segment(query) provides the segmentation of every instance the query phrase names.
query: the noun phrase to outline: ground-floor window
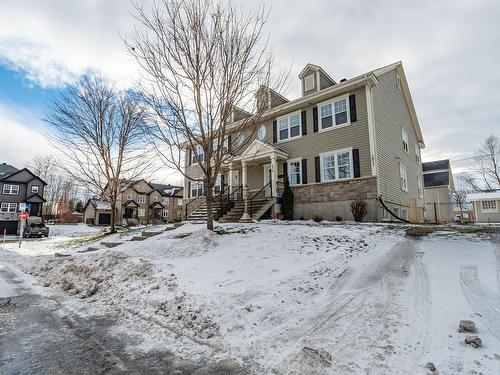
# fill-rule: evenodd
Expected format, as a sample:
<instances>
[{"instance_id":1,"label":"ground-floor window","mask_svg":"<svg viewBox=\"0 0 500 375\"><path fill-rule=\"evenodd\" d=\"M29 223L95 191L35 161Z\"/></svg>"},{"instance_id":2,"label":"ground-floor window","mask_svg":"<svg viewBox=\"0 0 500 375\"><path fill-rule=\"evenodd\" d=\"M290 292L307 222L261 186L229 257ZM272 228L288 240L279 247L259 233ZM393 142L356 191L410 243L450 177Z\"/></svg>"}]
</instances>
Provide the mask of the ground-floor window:
<instances>
[{"instance_id":1,"label":"ground-floor window","mask_svg":"<svg viewBox=\"0 0 500 375\"><path fill-rule=\"evenodd\" d=\"M497 210L497 201L495 200L484 200L486 201L481 201L481 204L482 212L496 212Z\"/></svg>"},{"instance_id":2,"label":"ground-floor window","mask_svg":"<svg viewBox=\"0 0 500 375\"><path fill-rule=\"evenodd\" d=\"M195 198L203 195L203 182L199 181L192 181L191 184L191 198Z\"/></svg>"},{"instance_id":3,"label":"ground-floor window","mask_svg":"<svg viewBox=\"0 0 500 375\"><path fill-rule=\"evenodd\" d=\"M299 161L293 161L288 163L289 169L289 173L290 185L299 185L301 182L301 171L300 173L301 167L301 162Z\"/></svg>"},{"instance_id":4,"label":"ground-floor window","mask_svg":"<svg viewBox=\"0 0 500 375\"><path fill-rule=\"evenodd\" d=\"M320 158L321 166L321 181L329 181L347 179L351 178L353 174L352 167L353 166L352 159L352 151L339 151L326 154L322 154Z\"/></svg>"},{"instance_id":5,"label":"ground-floor window","mask_svg":"<svg viewBox=\"0 0 500 375\"><path fill-rule=\"evenodd\" d=\"M14 203L2 202L0 208L0 212L7 213L15 213L17 209L17 203Z\"/></svg>"}]
</instances>

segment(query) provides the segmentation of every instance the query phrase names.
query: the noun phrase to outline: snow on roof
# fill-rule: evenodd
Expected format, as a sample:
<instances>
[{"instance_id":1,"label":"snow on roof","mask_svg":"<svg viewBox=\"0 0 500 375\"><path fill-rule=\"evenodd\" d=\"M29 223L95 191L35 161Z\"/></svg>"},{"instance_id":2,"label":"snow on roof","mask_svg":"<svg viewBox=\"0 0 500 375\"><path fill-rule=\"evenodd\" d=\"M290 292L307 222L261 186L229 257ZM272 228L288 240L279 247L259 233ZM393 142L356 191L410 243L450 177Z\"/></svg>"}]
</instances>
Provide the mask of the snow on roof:
<instances>
[{"instance_id":1,"label":"snow on roof","mask_svg":"<svg viewBox=\"0 0 500 375\"><path fill-rule=\"evenodd\" d=\"M494 191L490 192L486 192L472 193L467 194L467 200L470 201L489 200L496 199L500 199L500 191Z\"/></svg>"}]
</instances>

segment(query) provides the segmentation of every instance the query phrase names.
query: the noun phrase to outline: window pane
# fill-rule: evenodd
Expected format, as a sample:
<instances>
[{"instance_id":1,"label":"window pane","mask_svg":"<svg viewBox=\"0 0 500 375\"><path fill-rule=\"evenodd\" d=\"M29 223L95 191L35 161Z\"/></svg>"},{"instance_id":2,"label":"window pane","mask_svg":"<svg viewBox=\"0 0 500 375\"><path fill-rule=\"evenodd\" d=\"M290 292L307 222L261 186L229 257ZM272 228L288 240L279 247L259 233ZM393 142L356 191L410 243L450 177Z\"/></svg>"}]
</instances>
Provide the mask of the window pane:
<instances>
[{"instance_id":1,"label":"window pane","mask_svg":"<svg viewBox=\"0 0 500 375\"><path fill-rule=\"evenodd\" d=\"M328 116L321 119L321 125L323 129L332 127L333 125L333 120L332 116Z\"/></svg>"},{"instance_id":2,"label":"window pane","mask_svg":"<svg viewBox=\"0 0 500 375\"><path fill-rule=\"evenodd\" d=\"M342 100L335 102L335 113L337 113L347 111L347 103L346 99L342 99Z\"/></svg>"},{"instance_id":3,"label":"window pane","mask_svg":"<svg viewBox=\"0 0 500 375\"><path fill-rule=\"evenodd\" d=\"M336 121L336 125L338 125L342 124L347 123L347 112L339 112L341 113L336 113L335 117Z\"/></svg>"},{"instance_id":4,"label":"window pane","mask_svg":"<svg viewBox=\"0 0 500 375\"><path fill-rule=\"evenodd\" d=\"M296 125L298 126L294 126L290 128L290 135L291 137L295 137L300 135L300 126Z\"/></svg>"},{"instance_id":5,"label":"window pane","mask_svg":"<svg viewBox=\"0 0 500 375\"><path fill-rule=\"evenodd\" d=\"M343 178L349 178L351 177L350 166L350 153L349 152L345 153L337 154L338 170L338 178L342 179Z\"/></svg>"},{"instance_id":6,"label":"window pane","mask_svg":"<svg viewBox=\"0 0 500 375\"><path fill-rule=\"evenodd\" d=\"M325 117L332 115L332 105L330 104L326 104L328 105L321 106L320 109L320 115L322 118Z\"/></svg>"}]
</instances>

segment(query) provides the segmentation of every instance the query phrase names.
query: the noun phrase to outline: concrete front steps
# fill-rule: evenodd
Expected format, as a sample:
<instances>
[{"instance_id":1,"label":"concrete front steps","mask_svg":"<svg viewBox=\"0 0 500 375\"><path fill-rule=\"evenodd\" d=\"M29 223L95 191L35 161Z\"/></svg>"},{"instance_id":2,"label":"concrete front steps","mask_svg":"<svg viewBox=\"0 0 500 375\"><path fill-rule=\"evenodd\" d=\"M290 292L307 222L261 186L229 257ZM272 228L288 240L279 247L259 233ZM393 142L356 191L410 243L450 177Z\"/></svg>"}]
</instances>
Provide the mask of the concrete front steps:
<instances>
[{"instance_id":1,"label":"concrete front steps","mask_svg":"<svg viewBox=\"0 0 500 375\"><path fill-rule=\"evenodd\" d=\"M193 211L188 215L188 221L206 221L207 217L207 212L206 203L203 203L202 205ZM214 217L220 216L219 215L221 208L220 203L213 202L212 207Z\"/></svg>"},{"instance_id":2,"label":"concrete front steps","mask_svg":"<svg viewBox=\"0 0 500 375\"><path fill-rule=\"evenodd\" d=\"M272 199L254 200L252 204L252 211L250 214L253 220L257 220L261 218L275 203L275 198L270 198ZM244 201L235 201L235 206L219 219L219 222L225 223L234 222L238 222L242 216L244 212ZM248 209L250 212L250 203Z\"/></svg>"}]
</instances>

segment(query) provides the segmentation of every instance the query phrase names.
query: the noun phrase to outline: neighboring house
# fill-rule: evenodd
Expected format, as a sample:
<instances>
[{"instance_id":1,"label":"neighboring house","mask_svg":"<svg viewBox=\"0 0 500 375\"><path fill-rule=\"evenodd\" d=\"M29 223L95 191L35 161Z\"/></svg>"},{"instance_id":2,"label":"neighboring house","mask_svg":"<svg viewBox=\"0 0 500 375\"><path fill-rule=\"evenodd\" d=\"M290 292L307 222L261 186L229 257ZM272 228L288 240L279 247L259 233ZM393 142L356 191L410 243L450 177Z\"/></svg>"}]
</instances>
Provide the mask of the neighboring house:
<instances>
[{"instance_id":1,"label":"neighboring house","mask_svg":"<svg viewBox=\"0 0 500 375\"><path fill-rule=\"evenodd\" d=\"M47 184L41 179L26 168L20 170L3 162L0 166L0 234L3 234L5 229L7 234L16 234L19 232L20 222L18 218L19 203L26 203L26 211L32 216L42 217L42 207L45 200L43 197L44 189Z\"/></svg>"},{"instance_id":2,"label":"neighboring house","mask_svg":"<svg viewBox=\"0 0 500 375\"><path fill-rule=\"evenodd\" d=\"M449 160L440 160L438 161L426 162L422 164L424 183L425 207L425 218L427 222L438 223L449 223L453 221L454 207L452 195L455 190L454 180Z\"/></svg>"},{"instance_id":3,"label":"neighboring house","mask_svg":"<svg viewBox=\"0 0 500 375\"><path fill-rule=\"evenodd\" d=\"M130 181L122 181L119 195L117 200L115 220L116 224L132 225L139 224L158 224L180 220L179 211L182 216L182 187L155 183L148 183L145 179ZM111 208L109 203L101 200L91 199L86 203L84 219L86 223L92 223L96 225L109 225L111 220Z\"/></svg>"},{"instance_id":4,"label":"neighboring house","mask_svg":"<svg viewBox=\"0 0 500 375\"><path fill-rule=\"evenodd\" d=\"M217 181L216 193L227 186L231 193L247 185L251 197L262 188L270 206L271 216L278 216L280 209L276 195L282 190L284 177L288 176L294 195L294 218L312 218L316 216L331 220L338 216L345 220L352 220L350 205L353 199L362 198L368 203L368 213L365 219L372 221L394 219L381 205L377 198L382 196L387 207L398 216L417 222L424 221L424 204L420 150L425 146L402 64L398 62L337 83L319 66L308 64L299 75L302 94L300 98L290 101L272 90L263 89L268 100L257 101L265 104L268 110L257 132L256 138L238 155L234 155L231 161L224 165ZM196 207L190 201L204 194L201 171L194 158L195 153L188 149L186 153L185 182L185 198L190 207ZM244 132L230 134L227 144L228 149L249 135ZM258 219L261 212L252 211L253 218ZM242 208L237 201L235 207ZM237 119L233 128L238 126Z\"/></svg>"},{"instance_id":5,"label":"neighboring house","mask_svg":"<svg viewBox=\"0 0 500 375\"><path fill-rule=\"evenodd\" d=\"M487 223L491 222L496 223L500 223L500 191L492 191L490 192L471 193L467 195L467 200L473 204L473 210L476 222L483 223Z\"/></svg>"}]
</instances>

